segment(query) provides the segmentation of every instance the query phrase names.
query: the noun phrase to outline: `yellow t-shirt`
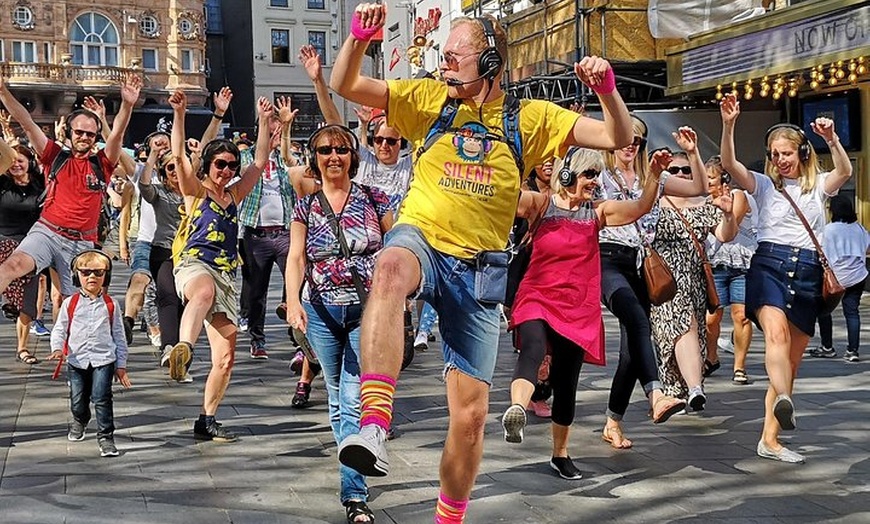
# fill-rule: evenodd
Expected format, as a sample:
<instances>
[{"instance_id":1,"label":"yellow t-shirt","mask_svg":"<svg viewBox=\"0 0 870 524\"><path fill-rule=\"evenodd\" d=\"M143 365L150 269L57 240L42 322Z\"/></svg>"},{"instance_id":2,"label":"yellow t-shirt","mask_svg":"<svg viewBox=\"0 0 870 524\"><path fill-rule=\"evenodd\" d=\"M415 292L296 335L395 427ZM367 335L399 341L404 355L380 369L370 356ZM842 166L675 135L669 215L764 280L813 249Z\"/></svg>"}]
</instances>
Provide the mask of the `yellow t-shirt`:
<instances>
[{"instance_id":1,"label":"yellow t-shirt","mask_svg":"<svg viewBox=\"0 0 870 524\"><path fill-rule=\"evenodd\" d=\"M526 173L519 174L508 144L504 141L488 138L486 133L504 136L503 101L503 97L483 105L483 122L489 129L480 124L479 108L460 103L452 124L460 132L444 134L415 162L412 181L397 222L418 226L433 249L465 260L484 250L505 249L516 211L521 180L534 166L562 152L562 145L580 115L549 102L537 100L521 100L518 120ZM422 146L428 132L439 116L447 98L447 87L443 82L424 80L388 80L389 92L388 123L411 142L415 152Z\"/></svg>"}]
</instances>

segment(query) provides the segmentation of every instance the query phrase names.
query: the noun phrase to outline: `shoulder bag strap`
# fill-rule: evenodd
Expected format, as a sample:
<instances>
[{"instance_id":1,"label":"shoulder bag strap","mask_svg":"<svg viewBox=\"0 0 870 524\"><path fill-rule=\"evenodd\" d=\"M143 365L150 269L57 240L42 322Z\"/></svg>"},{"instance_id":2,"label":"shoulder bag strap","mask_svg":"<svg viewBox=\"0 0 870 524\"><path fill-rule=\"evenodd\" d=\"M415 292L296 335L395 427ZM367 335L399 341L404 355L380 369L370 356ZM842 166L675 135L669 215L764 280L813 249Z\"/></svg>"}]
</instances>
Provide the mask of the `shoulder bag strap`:
<instances>
[{"instance_id":1,"label":"shoulder bag strap","mask_svg":"<svg viewBox=\"0 0 870 524\"><path fill-rule=\"evenodd\" d=\"M628 198L633 200L632 196L625 184L621 174L611 172L607 171L617 184L622 194ZM646 236L639 226L638 219L633 222L639 236L641 244L645 249L650 249L651 247L647 241Z\"/></svg>"},{"instance_id":2,"label":"shoulder bag strap","mask_svg":"<svg viewBox=\"0 0 870 524\"><path fill-rule=\"evenodd\" d=\"M361 305L364 307L368 294L363 281L351 259L351 254L345 237L335 214L324 192L321 190L316 193L316 195L333 233L339 241L342 257L346 259Z\"/></svg>"},{"instance_id":3,"label":"shoulder bag strap","mask_svg":"<svg viewBox=\"0 0 870 524\"><path fill-rule=\"evenodd\" d=\"M693 242L695 248L703 264L709 265L710 263L706 255L705 250L693 230L692 226L685 217L682 212L672 201L667 195L665 198L676 212L679 217L686 228Z\"/></svg>"},{"instance_id":4,"label":"shoulder bag strap","mask_svg":"<svg viewBox=\"0 0 870 524\"><path fill-rule=\"evenodd\" d=\"M802 224L805 228L810 238L813 243L818 254L821 265L825 268L829 268L828 261L818 240L812 228L802 212L791 197L785 190L785 189L781 187L776 190L782 194L792 207L796 213Z\"/></svg>"},{"instance_id":5,"label":"shoulder bag strap","mask_svg":"<svg viewBox=\"0 0 870 524\"><path fill-rule=\"evenodd\" d=\"M553 195L548 195L545 205L541 211L534 224L529 228L527 230L525 234L520 241L520 242L515 245L512 251L515 255L520 250L530 244L534 236L539 228L543 218L550 205Z\"/></svg>"},{"instance_id":6,"label":"shoulder bag strap","mask_svg":"<svg viewBox=\"0 0 870 524\"><path fill-rule=\"evenodd\" d=\"M68 319L67 328L65 335L61 358L59 358L52 376L52 380L56 380L60 374L62 369L62 366L69 352L69 347L68 342L74 313L80 297L80 292L77 291L70 297L70 301L67 308Z\"/></svg>"}]
</instances>

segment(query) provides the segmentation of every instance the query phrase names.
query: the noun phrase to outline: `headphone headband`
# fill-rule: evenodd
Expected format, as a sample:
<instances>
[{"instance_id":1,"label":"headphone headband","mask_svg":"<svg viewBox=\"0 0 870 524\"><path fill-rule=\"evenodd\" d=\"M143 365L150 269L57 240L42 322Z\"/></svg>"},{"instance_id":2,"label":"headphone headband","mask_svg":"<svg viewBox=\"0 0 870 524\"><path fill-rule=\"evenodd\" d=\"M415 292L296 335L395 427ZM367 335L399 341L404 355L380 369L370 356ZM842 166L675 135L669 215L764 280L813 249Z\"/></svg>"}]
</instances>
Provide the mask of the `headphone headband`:
<instances>
[{"instance_id":1,"label":"headphone headband","mask_svg":"<svg viewBox=\"0 0 870 524\"><path fill-rule=\"evenodd\" d=\"M799 158L801 162L805 162L809 160L811 148L811 145L807 136L803 129L792 123L785 122L783 123L775 124L768 129L765 135L765 146L766 156L770 161L772 156L769 145L772 134L778 130L791 130L796 132L800 138L798 149Z\"/></svg>"},{"instance_id":2,"label":"headphone headband","mask_svg":"<svg viewBox=\"0 0 870 524\"><path fill-rule=\"evenodd\" d=\"M106 288L111 281L112 265L112 261L111 257L101 250L97 249L86 249L76 255L70 262L70 270L72 277L73 285L77 287L82 286L76 270L76 264L80 257L88 253L95 253L104 257L107 265L105 279L103 284Z\"/></svg>"},{"instance_id":3,"label":"headphone headband","mask_svg":"<svg viewBox=\"0 0 870 524\"><path fill-rule=\"evenodd\" d=\"M480 54L478 58L478 75L483 78L492 81L501 70L504 62L503 58L498 50L494 25L490 19L485 17L480 17L475 19L481 24L486 41L487 46Z\"/></svg>"},{"instance_id":4,"label":"headphone headband","mask_svg":"<svg viewBox=\"0 0 870 524\"><path fill-rule=\"evenodd\" d=\"M309 137L307 141L308 149L312 152L313 156L308 163L310 169L319 179L322 175L317 164L316 154L314 151L315 147L315 142L321 133L331 128L340 130L342 133L350 137L351 145L351 162L349 175L351 179L355 176L360 163L359 156L359 148L360 150L359 140L353 131L349 128L340 124L329 124L315 130Z\"/></svg>"},{"instance_id":5,"label":"headphone headband","mask_svg":"<svg viewBox=\"0 0 870 524\"><path fill-rule=\"evenodd\" d=\"M66 137L68 140L72 140L72 132L71 123L76 117L84 115L87 116L95 121L97 125L97 142L102 136L102 123L99 117L91 111L83 108L80 108L73 111L66 116L64 121Z\"/></svg>"}]
</instances>

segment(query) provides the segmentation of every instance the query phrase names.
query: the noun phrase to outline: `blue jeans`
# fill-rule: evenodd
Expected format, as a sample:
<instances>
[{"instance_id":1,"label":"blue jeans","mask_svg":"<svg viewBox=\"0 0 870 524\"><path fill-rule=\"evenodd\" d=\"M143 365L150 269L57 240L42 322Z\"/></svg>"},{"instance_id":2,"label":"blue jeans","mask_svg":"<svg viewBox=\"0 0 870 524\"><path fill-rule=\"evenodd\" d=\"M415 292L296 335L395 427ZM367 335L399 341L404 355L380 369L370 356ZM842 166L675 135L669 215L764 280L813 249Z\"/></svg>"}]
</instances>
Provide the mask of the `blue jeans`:
<instances>
[{"instance_id":1,"label":"blue jeans","mask_svg":"<svg viewBox=\"0 0 870 524\"><path fill-rule=\"evenodd\" d=\"M717 293L720 300L720 306L724 308L733 304L745 304L745 283L747 270L730 267L721 265L717 265L712 269L714 281Z\"/></svg>"},{"instance_id":2,"label":"blue jeans","mask_svg":"<svg viewBox=\"0 0 870 524\"><path fill-rule=\"evenodd\" d=\"M400 224L390 229L385 238L385 246L389 248L400 247L411 251L420 263L421 281L418 294L408 298L417 298L431 304L441 318L439 329L442 339L442 351L445 364L444 373L453 369L491 385L495 366L500 330L500 314L497 304L479 302L475 297L475 279L476 271L473 261L461 259L439 252L428 244L419 228L406 224Z\"/></svg>"},{"instance_id":3,"label":"blue jeans","mask_svg":"<svg viewBox=\"0 0 870 524\"><path fill-rule=\"evenodd\" d=\"M70 409L75 420L86 426L91 419L90 402L94 403L95 412L98 430L97 438L112 437L114 432L113 413L113 403L111 386L115 370L115 363L83 369L67 365L70 387Z\"/></svg>"},{"instance_id":4,"label":"blue jeans","mask_svg":"<svg viewBox=\"0 0 870 524\"><path fill-rule=\"evenodd\" d=\"M860 341L861 321L859 311L860 300L864 289L865 281L860 282L847 288L842 299L842 310L846 322L848 342L848 350L855 351L859 351ZM829 315L819 316L818 321L820 329L821 345L828 349L833 347L832 328L832 318L830 314Z\"/></svg>"},{"instance_id":5,"label":"blue jeans","mask_svg":"<svg viewBox=\"0 0 870 524\"><path fill-rule=\"evenodd\" d=\"M362 308L359 304L344 306L325 305L306 302L303 305L308 319L306 335L321 365L328 395L329 414L330 422L336 443L341 442L349 435L358 433L361 407L360 400L360 324ZM340 495L342 503L352 500L367 500L367 488L364 476L344 465L340 465L341 490Z\"/></svg>"},{"instance_id":6,"label":"blue jeans","mask_svg":"<svg viewBox=\"0 0 870 524\"><path fill-rule=\"evenodd\" d=\"M423 305L418 327L418 333L424 333L427 335L431 334L432 330L437 319L437 314L435 310L428 302L424 302Z\"/></svg>"}]
</instances>

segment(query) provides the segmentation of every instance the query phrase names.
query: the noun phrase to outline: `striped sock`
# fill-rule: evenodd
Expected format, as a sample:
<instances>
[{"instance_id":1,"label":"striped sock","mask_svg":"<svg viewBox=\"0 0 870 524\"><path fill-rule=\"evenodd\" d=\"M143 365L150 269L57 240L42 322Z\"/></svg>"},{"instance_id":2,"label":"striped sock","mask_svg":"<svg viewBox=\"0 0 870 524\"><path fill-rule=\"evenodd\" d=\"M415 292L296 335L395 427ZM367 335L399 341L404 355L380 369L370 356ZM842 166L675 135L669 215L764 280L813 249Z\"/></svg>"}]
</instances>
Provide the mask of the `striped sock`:
<instances>
[{"instance_id":1,"label":"striped sock","mask_svg":"<svg viewBox=\"0 0 870 524\"><path fill-rule=\"evenodd\" d=\"M372 424L378 425L386 431L390 428L392 416L393 399L396 385L396 380L388 376L373 374L362 374L361 379L360 394L361 408L360 427Z\"/></svg>"},{"instance_id":2,"label":"striped sock","mask_svg":"<svg viewBox=\"0 0 870 524\"><path fill-rule=\"evenodd\" d=\"M435 524L460 524L463 522L468 503L468 499L460 501L454 500L448 497L442 492L440 492L436 508L436 512L434 520Z\"/></svg>"}]
</instances>

